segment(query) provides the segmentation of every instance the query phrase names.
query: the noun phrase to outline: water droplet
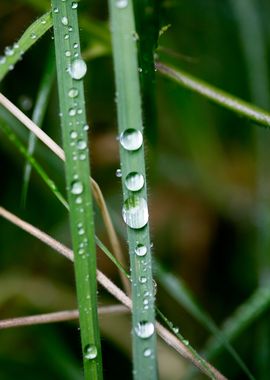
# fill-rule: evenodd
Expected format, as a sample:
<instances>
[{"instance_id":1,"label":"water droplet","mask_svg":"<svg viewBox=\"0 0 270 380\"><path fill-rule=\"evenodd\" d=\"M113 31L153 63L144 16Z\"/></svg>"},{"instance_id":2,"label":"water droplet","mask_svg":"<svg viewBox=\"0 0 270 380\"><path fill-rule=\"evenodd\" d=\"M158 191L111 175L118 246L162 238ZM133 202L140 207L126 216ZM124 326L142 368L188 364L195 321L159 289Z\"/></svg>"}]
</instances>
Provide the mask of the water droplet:
<instances>
[{"instance_id":1,"label":"water droplet","mask_svg":"<svg viewBox=\"0 0 270 380\"><path fill-rule=\"evenodd\" d=\"M37 37L38 36L34 33L31 33L30 38L32 39L36 39Z\"/></svg>"},{"instance_id":2,"label":"water droplet","mask_svg":"<svg viewBox=\"0 0 270 380\"><path fill-rule=\"evenodd\" d=\"M73 47L75 48L73 49L77 49L78 47L78 43L74 43Z\"/></svg>"},{"instance_id":3,"label":"water droplet","mask_svg":"<svg viewBox=\"0 0 270 380\"><path fill-rule=\"evenodd\" d=\"M84 227L83 229L82 227L78 229L78 233L79 235L83 235L85 232Z\"/></svg>"},{"instance_id":4,"label":"water droplet","mask_svg":"<svg viewBox=\"0 0 270 380\"><path fill-rule=\"evenodd\" d=\"M72 51L69 50L65 51L65 55L66 57L70 57L71 56L71 52Z\"/></svg>"},{"instance_id":5,"label":"water droplet","mask_svg":"<svg viewBox=\"0 0 270 380\"><path fill-rule=\"evenodd\" d=\"M135 332L137 336L143 339L147 339L153 335L155 328L153 323L152 322L142 321L138 323L135 328Z\"/></svg>"},{"instance_id":6,"label":"water droplet","mask_svg":"<svg viewBox=\"0 0 270 380\"><path fill-rule=\"evenodd\" d=\"M157 284L155 280L153 278L152 280L153 285L153 289L154 297L157 293Z\"/></svg>"},{"instance_id":7,"label":"water droplet","mask_svg":"<svg viewBox=\"0 0 270 380\"><path fill-rule=\"evenodd\" d=\"M4 64L6 61L6 57L2 56L0 58L0 64Z\"/></svg>"},{"instance_id":8,"label":"water droplet","mask_svg":"<svg viewBox=\"0 0 270 380\"><path fill-rule=\"evenodd\" d=\"M142 134L139 130L133 129L128 129L121 133L120 138L120 142L123 148L130 151L134 151L137 150L141 147L143 142L143 138Z\"/></svg>"},{"instance_id":9,"label":"water droplet","mask_svg":"<svg viewBox=\"0 0 270 380\"><path fill-rule=\"evenodd\" d=\"M80 181L76 181L71 184L71 193L75 195L78 195L82 194L83 190L83 185Z\"/></svg>"},{"instance_id":10,"label":"water droplet","mask_svg":"<svg viewBox=\"0 0 270 380\"><path fill-rule=\"evenodd\" d=\"M64 37L65 40L69 39L69 34L65 34Z\"/></svg>"},{"instance_id":11,"label":"water droplet","mask_svg":"<svg viewBox=\"0 0 270 380\"><path fill-rule=\"evenodd\" d=\"M144 357L150 357L152 353L151 349L147 348L144 350Z\"/></svg>"},{"instance_id":12,"label":"water droplet","mask_svg":"<svg viewBox=\"0 0 270 380\"><path fill-rule=\"evenodd\" d=\"M76 131L72 131L70 132L70 136L72 139L76 139L78 135Z\"/></svg>"},{"instance_id":13,"label":"water droplet","mask_svg":"<svg viewBox=\"0 0 270 380\"><path fill-rule=\"evenodd\" d=\"M84 351L84 358L90 360L92 360L96 358L98 353L97 350L96 346L91 344L87 344L89 345L85 346Z\"/></svg>"},{"instance_id":14,"label":"water droplet","mask_svg":"<svg viewBox=\"0 0 270 380\"><path fill-rule=\"evenodd\" d=\"M137 256L142 257L146 255L147 251L147 247L144 245L140 244L139 243L135 249L135 253Z\"/></svg>"},{"instance_id":15,"label":"water droplet","mask_svg":"<svg viewBox=\"0 0 270 380\"><path fill-rule=\"evenodd\" d=\"M6 46L8 47L5 47L4 51L6 56L12 56L14 53L14 49L12 47Z\"/></svg>"},{"instance_id":16,"label":"water droplet","mask_svg":"<svg viewBox=\"0 0 270 380\"><path fill-rule=\"evenodd\" d=\"M141 276L139 277L139 281L141 284L145 284L147 282L147 278L145 276Z\"/></svg>"},{"instance_id":17,"label":"water droplet","mask_svg":"<svg viewBox=\"0 0 270 380\"><path fill-rule=\"evenodd\" d=\"M89 125L85 124L83 127L84 132L85 131L88 131L89 129Z\"/></svg>"},{"instance_id":18,"label":"water droplet","mask_svg":"<svg viewBox=\"0 0 270 380\"><path fill-rule=\"evenodd\" d=\"M81 197L77 197L75 201L76 204L81 204L82 202L82 198Z\"/></svg>"},{"instance_id":19,"label":"water droplet","mask_svg":"<svg viewBox=\"0 0 270 380\"><path fill-rule=\"evenodd\" d=\"M62 17L61 21L63 25L67 26L68 24L68 19L65 15L64 17Z\"/></svg>"},{"instance_id":20,"label":"water droplet","mask_svg":"<svg viewBox=\"0 0 270 380\"><path fill-rule=\"evenodd\" d=\"M70 108L68 112L69 116L75 116L76 114L76 109L72 108Z\"/></svg>"},{"instance_id":21,"label":"water droplet","mask_svg":"<svg viewBox=\"0 0 270 380\"><path fill-rule=\"evenodd\" d=\"M116 173L116 177L121 178L122 177L122 173L121 169L117 169L115 175Z\"/></svg>"},{"instance_id":22,"label":"water droplet","mask_svg":"<svg viewBox=\"0 0 270 380\"><path fill-rule=\"evenodd\" d=\"M87 69L86 63L81 59L78 59L73 62L72 63L69 69L69 72L72 78L76 80L80 80L81 79L85 76Z\"/></svg>"},{"instance_id":23,"label":"water droplet","mask_svg":"<svg viewBox=\"0 0 270 380\"><path fill-rule=\"evenodd\" d=\"M55 14L59 13L59 9L58 8L54 8L53 11Z\"/></svg>"},{"instance_id":24,"label":"water droplet","mask_svg":"<svg viewBox=\"0 0 270 380\"><path fill-rule=\"evenodd\" d=\"M19 103L21 108L25 111L29 111L32 107L33 103L32 99L29 96L25 95L21 95L18 100Z\"/></svg>"},{"instance_id":25,"label":"water droplet","mask_svg":"<svg viewBox=\"0 0 270 380\"><path fill-rule=\"evenodd\" d=\"M132 31L132 36L134 41L138 41L139 40L139 36L135 30L133 33Z\"/></svg>"},{"instance_id":26,"label":"water droplet","mask_svg":"<svg viewBox=\"0 0 270 380\"><path fill-rule=\"evenodd\" d=\"M144 179L143 175L136 172L132 172L127 175L125 180L125 184L128 190L133 191L139 191L144 185Z\"/></svg>"},{"instance_id":27,"label":"water droplet","mask_svg":"<svg viewBox=\"0 0 270 380\"><path fill-rule=\"evenodd\" d=\"M144 198L135 196L131 196L133 197L128 198L124 203L122 211L122 215L125 222L128 226L135 229L139 229L143 227L147 224L148 220L148 209L146 201Z\"/></svg>"},{"instance_id":28,"label":"water droplet","mask_svg":"<svg viewBox=\"0 0 270 380\"><path fill-rule=\"evenodd\" d=\"M69 32L72 32L73 30L72 26L69 26L68 29Z\"/></svg>"},{"instance_id":29,"label":"water droplet","mask_svg":"<svg viewBox=\"0 0 270 380\"><path fill-rule=\"evenodd\" d=\"M76 2L72 2L71 8L73 9L77 9L78 7L78 3Z\"/></svg>"},{"instance_id":30,"label":"water droplet","mask_svg":"<svg viewBox=\"0 0 270 380\"><path fill-rule=\"evenodd\" d=\"M189 346L189 341L184 339L182 342L184 345Z\"/></svg>"},{"instance_id":31,"label":"water droplet","mask_svg":"<svg viewBox=\"0 0 270 380\"><path fill-rule=\"evenodd\" d=\"M77 144L77 148L80 150L82 150L86 149L87 145L87 143L83 140L79 140Z\"/></svg>"},{"instance_id":32,"label":"water droplet","mask_svg":"<svg viewBox=\"0 0 270 380\"><path fill-rule=\"evenodd\" d=\"M174 333L178 334L179 332L179 328L177 327L173 327L173 329Z\"/></svg>"},{"instance_id":33,"label":"water droplet","mask_svg":"<svg viewBox=\"0 0 270 380\"><path fill-rule=\"evenodd\" d=\"M70 98L74 98L78 96L79 92L76 88L72 88L68 91L68 95Z\"/></svg>"},{"instance_id":34,"label":"water droplet","mask_svg":"<svg viewBox=\"0 0 270 380\"><path fill-rule=\"evenodd\" d=\"M141 67L139 67L138 70L139 73L143 73L141 72L143 71Z\"/></svg>"},{"instance_id":35,"label":"water droplet","mask_svg":"<svg viewBox=\"0 0 270 380\"><path fill-rule=\"evenodd\" d=\"M128 0L116 0L116 7L122 9L126 7L127 7L128 3Z\"/></svg>"}]
</instances>

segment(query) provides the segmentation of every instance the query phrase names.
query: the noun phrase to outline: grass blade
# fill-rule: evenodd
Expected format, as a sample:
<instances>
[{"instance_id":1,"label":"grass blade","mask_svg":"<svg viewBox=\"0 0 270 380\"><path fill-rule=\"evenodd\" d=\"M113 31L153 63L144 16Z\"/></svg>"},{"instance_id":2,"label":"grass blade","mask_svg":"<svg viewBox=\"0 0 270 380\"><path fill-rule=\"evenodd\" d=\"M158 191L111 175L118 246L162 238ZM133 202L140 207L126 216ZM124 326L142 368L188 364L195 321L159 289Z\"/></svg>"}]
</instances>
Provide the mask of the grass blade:
<instances>
[{"instance_id":1,"label":"grass blade","mask_svg":"<svg viewBox=\"0 0 270 380\"><path fill-rule=\"evenodd\" d=\"M193 91L201 95L217 104L238 114L258 124L266 127L270 127L270 113L260 108L240 99L201 80L179 69L176 69L159 62L160 63L156 63L157 70L168 78L174 81L179 84L183 87Z\"/></svg>"},{"instance_id":2,"label":"grass blade","mask_svg":"<svg viewBox=\"0 0 270 380\"><path fill-rule=\"evenodd\" d=\"M60 102L61 122L64 150L66 159L65 163L67 187L70 212L70 221L75 259L75 272L78 302L80 317L80 326L84 366L85 380L102 379L102 370L101 349L97 309L96 280L96 264L93 209L91 192L89 184L89 177L90 173L88 153L87 130L83 82L82 80L86 72L86 66L80 55L80 48L79 31L77 17L77 9L78 3L70 0L63 2L52 0L54 36L56 56L59 98Z\"/></svg>"},{"instance_id":3,"label":"grass blade","mask_svg":"<svg viewBox=\"0 0 270 380\"><path fill-rule=\"evenodd\" d=\"M38 92L37 98L32 117L34 123L41 127L45 114L49 100L49 96L53 82L55 74L55 57L53 49L50 47L42 79L41 80ZM31 164L27 161L25 164L23 180L22 201L23 205L25 205L27 194L31 173ZM28 153L31 157L35 150L36 140L36 136L31 132L29 136L28 147Z\"/></svg>"},{"instance_id":4,"label":"grass blade","mask_svg":"<svg viewBox=\"0 0 270 380\"><path fill-rule=\"evenodd\" d=\"M113 54L116 80L118 127L120 138L120 150L122 177L122 185L124 201L123 216L127 224L132 283L132 292L133 312L132 316L133 334L133 363L135 379L157 379L156 346L154 291L152 277L151 250L149 233L144 155L142 129L143 131L138 69L135 30L132 1L121 1L109 0L110 10L113 46Z\"/></svg>"},{"instance_id":5,"label":"grass blade","mask_svg":"<svg viewBox=\"0 0 270 380\"><path fill-rule=\"evenodd\" d=\"M13 46L5 48L5 55L0 58L0 82L8 72L13 69L15 64L19 61L24 53L43 35L51 28L52 24L51 14L52 13L48 12L38 19L28 27L21 37Z\"/></svg>"}]
</instances>

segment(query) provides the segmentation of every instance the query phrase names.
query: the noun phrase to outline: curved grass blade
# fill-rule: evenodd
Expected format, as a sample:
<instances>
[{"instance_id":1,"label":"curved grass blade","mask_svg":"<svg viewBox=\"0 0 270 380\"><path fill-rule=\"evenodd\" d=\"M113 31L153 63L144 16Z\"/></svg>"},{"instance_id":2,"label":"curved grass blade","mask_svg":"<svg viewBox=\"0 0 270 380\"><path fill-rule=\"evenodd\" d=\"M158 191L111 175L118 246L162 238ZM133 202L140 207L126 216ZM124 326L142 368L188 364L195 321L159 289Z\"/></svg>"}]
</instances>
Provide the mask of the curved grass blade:
<instances>
[{"instance_id":1,"label":"curved grass blade","mask_svg":"<svg viewBox=\"0 0 270 380\"><path fill-rule=\"evenodd\" d=\"M123 217L127 225L132 284L132 296L133 308L132 319L133 357L134 379L157 379L155 316L155 301L152 277L151 248L149 233L146 186L145 175L145 164L144 160L142 115L139 82L135 30L132 0L125 1L109 0L112 34L114 64L116 81L117 101L118 127L120 138L120 152L122 176L122 185L124 201L123 210Z\"/></svg>"},{"instance_id":2,"label":"curved grass blade","mask_svg":"<svg viewBox=\"0 0 270 380\"><path fill-rule=\"evenodd\" d=\"M78 3L70 0L64 1L52 0L52 6L56 60L62 131L64 150L66 159L65 166L70 216L71 231L75 256L75 271L78 305L80 316L80 326L83 356L85 380L102 379L102 366L100 337L97 312L95 239L94 234L94 219L91 190L89 184L89 177L90 173L88 153L87 129L83 82L82 80L86 72L86 65L80 55L80 43L77 16L77 9Z\"/></svg>"},{"instance_id":3,"label":"curved grass blade","mask_svg":"<svg viewBox=\"0 0 270 380\"><path fill-rule=\"evenodd\" d=\"M51 28L52 24L51 14L52 13L48 12L38 19L28 27L21 37L13 46L5 48L5 55L0 57L0 82L8 72L13 69L15 64L19 61L24 53L43 35Z\"/></svg>"},{"instance_id":4,"label":"curved grass blade","mask_svg":"<svg viewBox=\"0 0 270 380\"><path fill-rule=\"evenodd\" d=\"M234 112L258 124L266 127L270 127L270 113L260 108L240 99L201 80L181 70L173 68L162 63L158 62L156 65L158 71L168 78L174 81L183 87L193 91L201 95L217 104Z\"/></svg>"},{"instance_id":5,"label":"curved grass blade","mask_svg":"<svg viewBox=\"0 0 270 380\"><path fill-rule=\"evenodd\" d=\"M49 96L52 86L55 75L55 57L53 49L50 47L43 75L40 84L37 97L36 103L33 112L32 119L34 123L41 127L45 114L49 100ZM26 160L24 171L23 181L22 200L22 204L25 205L27 194L31 173L31 164ZM35 151L36 141L36 136L30 132L28 144L28 153L31 157Z\"/></svg>"},{"instance_id":6,"label":"curved grass blade","mask_svg":"<svg viewBox=\"0 0 270 380\"><path fill-rule=\"evenodd\" d=\"M175 277L173 274L169 273L155 260L154 263L154 269L157 279L173 298L187 311L211 333L212 333L224 348L228 351L238 364L239 366L247 376L248 378L252 379L254 378L245 364L236 351L229 342L223 334L209 314L201 307L195 299L191 292L184 283L180 279Z\"/></svg>"},{"instance_id":7,"label":"curved grass blade","mask_svg":"<svg viewBox=\"0 0 270 380\"><path fill-rule=\"evenodd\" d=\"M35 159L32 155L30 155L24 145L8 125L7 123L6 123L2 120L0 120L0 128L2 131L7 137L16 147L19 151L24 157L27 161L36 171L47 185L52 192L61 203L68 209L68 205L66 201L60 192L55 184L48 176L46 172L41 166Z\"/></svg>"}]
</instances>

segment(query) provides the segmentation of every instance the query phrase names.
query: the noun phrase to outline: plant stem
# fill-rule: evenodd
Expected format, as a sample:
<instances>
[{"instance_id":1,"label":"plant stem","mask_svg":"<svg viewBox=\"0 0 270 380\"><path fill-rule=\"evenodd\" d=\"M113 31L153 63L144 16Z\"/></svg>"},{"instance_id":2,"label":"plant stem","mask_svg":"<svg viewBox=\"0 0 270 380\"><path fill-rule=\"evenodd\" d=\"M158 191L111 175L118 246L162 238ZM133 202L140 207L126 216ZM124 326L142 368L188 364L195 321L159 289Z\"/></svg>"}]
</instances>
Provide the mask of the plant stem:
<instances>
[{"instance_id":1,"label":"plant stem","mask_svg":"<svg viewBox=\"0 0 270 380\"><path fill-rule=\"evenodd\" d=\"M61 122L64 150L66 159L65 164L67 188L70 211L70 221L75 261L75 272L81 335L85 380L102 379L102 371L101 348L97 311L96 258L95 251L94 218L91 192L89 184L89 177L90 173L87 143L87 129L83 83L82 80L86 72L86 66L80 55L80 46L77 16L77 9L78 3L68 0L64 2L59 0L52 0L54 34L56 57Z\"/></svg>"},{"instance_id":2,"label":"plant stem","mask_svg":"<svg viewBox=\"0 0 270 380\"><path fill-rule=\"evenodd\" d=\"M136 43L136 35L132 1L123 1L109 0L110 10L113 47L113 53L116 83L117 100L118 127L120 138L120 152L122 176L122 185L124 201L123 212L123 217L127 225L131 272L133 309L132 318L133 358L134 378L148 380L157 378L156 340L155 323L155 300L152 276L151 249L148 219L146 182L143 141L142 131L143 130ZM134 181L128 182L132 177Z\"/></svg>"}]
</instances>

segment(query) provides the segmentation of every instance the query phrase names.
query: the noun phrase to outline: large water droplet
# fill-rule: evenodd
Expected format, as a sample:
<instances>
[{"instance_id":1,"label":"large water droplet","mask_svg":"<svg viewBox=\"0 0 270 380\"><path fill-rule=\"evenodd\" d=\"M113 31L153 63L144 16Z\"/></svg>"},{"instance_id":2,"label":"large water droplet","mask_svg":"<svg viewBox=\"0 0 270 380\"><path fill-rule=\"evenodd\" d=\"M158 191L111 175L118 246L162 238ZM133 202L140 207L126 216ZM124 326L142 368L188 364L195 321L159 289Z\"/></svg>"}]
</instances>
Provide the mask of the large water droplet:
<instances>
[{"instance_id":1,"label":"large water droplet","mask_svg":"<svg viewBox=\"0 0 270 380\"><path fill-rule=\"evenodd\" d=\"M63 25L67 26L68 24L68 19L65 15L64 17L62 17L61 21Z\"/></svg>"},{"instance_id":2,"label":"large water droplet","mask_svg":"<svg viewBox=\"0 0 270 380\"><path fill-rule=\"evenodd\" d=\"M144 245L140 244L139 243L135 249L135 253L137 256L142 257L146 255L147 251L147 247Z\"/></svg>"},{"instance_id":3,"label":"large water droplet","mask_svg":"<svg viewBox=\"0 0 270 380\"><path fill-rule=\"evenodd\" d=\"M130 151L134 151L137 150L141 147L143 142L143 138L142 134L139 130L133 129L128 129L121 133L120 138L120 142L123 148Z\"/></svg>"},{"instance_id":4,"label":"large water droplet","mask_svg":"<svg viewBox=\"0 0 270 380\"><path fill-rule=\"evenodd\" d=\"M79 181L74 181L71 185L71 193L75 195L79 195L82 194L83 190L83 184Z\"/></svg>"},{"instance_id":5,"label":"large water droplet","mask_svg":"<svg viewBox=\"0 0 270 380\"><path fill-rule=\"evenodd\" d=\"M125 180L125 184L128 190L133 191L139 191L144 185L144 178L142 174L136 172L132 172L127 175Z\"/></svg>"},{"instance_id":6,"label":"large water droplet","mask_svg":"<svg viewBox=\"0 0 270 380\"><path fill-rule=\"evenodd\" d=\"M86 346L85 345L84 352L84 358L90 360L92 360L96 358L98 353L97 350L96 346L91 344L90 344Z\"/></svg>"},{"instance_id":7,"label":"large water droplet","mask_svg":"<svg viewBox=\"0 0 270 380\"><path fill-rule=\"evenodd\" d=\"M116 0L116 7L122 9L126 7L127 7L128 3L128 0Z\"/></svg>"},{"instance_id":8,"label":"large water droplet","mask_svg":"<svg viewBox=\"0 0 270 380\"><path fill-rule=\"evenodd\" d=\"M73 61L69 69L69 72L72 78L76 80L80 80L81 79L85 76L87 69L86 63L81 59L76 59L78 60Z\"/></svg>"},{"instance_id":9,"label":"large water droplet","mask_svg":"<svg viewBox=\"0 0 270 380\"><path fill-rule=\"evenodd\" d=\"M128 198L124 203L122 211L122 215L125 222L128 226L135 229L139 229L143 227L147 224L148 220L148 209L146 200L144 198L136 196L131 196L133 197Z\"/></svg>"},{"instance_id":10,"label":"large water droplet","mask_svg":"<svg viewBox=\"0 0 270 380\"><path fill-rule=\"evenodd\" d=\"M142 321L135 326L135 332L137 336L143 339L147 339L152 336L155 330L154 324L152 322Z\"/></svg>"}]
</instances>

